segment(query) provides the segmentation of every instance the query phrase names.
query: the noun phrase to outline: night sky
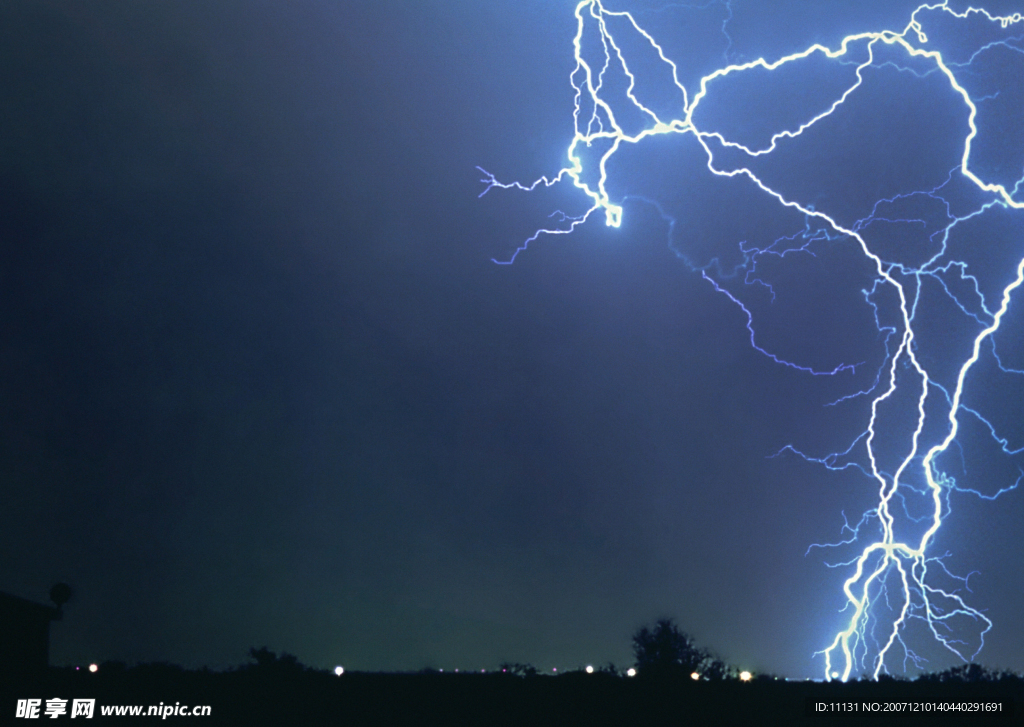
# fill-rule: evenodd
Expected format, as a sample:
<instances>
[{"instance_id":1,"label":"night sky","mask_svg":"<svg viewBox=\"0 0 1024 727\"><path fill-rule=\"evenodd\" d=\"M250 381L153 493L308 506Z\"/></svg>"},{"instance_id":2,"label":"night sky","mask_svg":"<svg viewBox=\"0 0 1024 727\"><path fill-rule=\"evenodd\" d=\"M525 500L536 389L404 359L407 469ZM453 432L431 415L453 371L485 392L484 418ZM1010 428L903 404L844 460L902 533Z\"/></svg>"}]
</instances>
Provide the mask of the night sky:
<instances>
[{"instance_id":1,"label":"night sky","mask_svg":"<svg viewBox=\"0 0 1024 727\"><path fill-rule=\"evenodd\" d=\"M163 661L219 667L244 663L254 645L292 653L307 665L368 670L493 669L505 660L561 670L632 659L629 637L637 627L667 616L731 664L793 677L821 676L823 650L846 622L841 588L850 554L807 547L837 540L876 500L877 486L854 466L835 472L781 450L788 444L816 458L847 448L867 425L869 397L827 406L872 384L887 351L863 292L875 278L848 238L821 241L817 255L776 256L757 269L766 284L750 283L740 248L823 228L739 181L714 178L692 136L650 140L615 162L608 193L625 208L621 228L606 227L597 213L571 235L540 237L510 265L499 265L557 209L580 215L588 201L568 183L531 194L485 188L477 164L505 181L557 174L573 135L573 0L109 2L9 1L0 5L0 590L42 602L53 582L68 581L76 593L51 631L51 663ZM853 225L880 199L944 184L961 158L968 114L936 73L922 79L880 62L843 116L758 169L776 187ZM692 9L647 1L627 8L663 42L691 96L700 77L730 62L779 57L818 42L834 47L848 32L904 28L915 3L735 2ZM953 515L934 548L952 572L970 576L969 602L993 621L980 662L1024 671L1022 490L992 501L953 492ZM711 96L694 120L757 145L819 106L853 76L852 66L807 65L786 76L752 75ZM1011 189L1024 170L1021 51L999 47L970 67L971 97L993 96L979 122L976 173ZM1022 213L996 209L959 226L951 244L994 306L1024 252ZM922 284L921 354L946 386L980 327L938 291ZM1003 455L976 419L941 464L965 486L990 494L1015 482L1024 457ZM1023 446L1024 378L998 371L989 346L966 392L1013 449ZM919 199L880 215L925 221L871 225L878 246L917 264L942 211ZM752 348L744 311L702 277L701 268L753 311L758 344L811 368L859 364L855 372L819 377L778 364ZM1024 368L1023 315L1015 299L996 340L1005 367ZM957 215L992 200L954 177L947 188ZM976 49L990 38L939 22L935 41ZM922 646L935 669L958 663ZM904 411L894 409L885 426L905 429ZM965 282L948 280L954 293L970 301ZM1020 3L1002 2L992 12L1021 12Z\"/></svg>"}]
</instances>

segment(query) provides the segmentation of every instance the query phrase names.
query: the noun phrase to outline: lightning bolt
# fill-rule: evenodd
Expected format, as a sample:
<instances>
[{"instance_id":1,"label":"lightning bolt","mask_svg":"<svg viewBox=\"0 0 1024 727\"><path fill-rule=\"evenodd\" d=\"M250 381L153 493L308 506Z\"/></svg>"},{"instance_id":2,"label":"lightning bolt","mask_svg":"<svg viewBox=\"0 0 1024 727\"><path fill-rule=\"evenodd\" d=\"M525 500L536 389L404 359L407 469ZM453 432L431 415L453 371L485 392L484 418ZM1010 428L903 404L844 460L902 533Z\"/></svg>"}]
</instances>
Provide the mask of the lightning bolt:
<instances>
[{"instance_id":1,"label":"lightning bolt","mask_svg":"<svg viewBox=\"0 0 1024 727\"><path fill-rule=\"evenodd\" d=\"M853 558L831 566L852 569L844 584L846 625L823 651L826 679L847 680L855 669L868 669L875 679L888 670L895 651L918 667L925 661L908 642L909 624L923 623L936 643L966 662L978 655L993 624L981 611L967 604L959 588L939 587L935 573L966 586L967 578L953 575L933 549L955 492L994 499L1015 489L1023 477L990 495L960 485L938 465L942 454L960 446L957 437L966 416L981 423L1007 456L1020 454L977 409L963 403L969 373L988 354L1004 374L1022 374L999 359L994 338L1024 277L1024 257L993 307L966 262L949 257L950 237L958 226L993 210L1020 211L1024 206L1017 198L1024 176L1010 186L986 178L972 169L972 150L979 137L978 105L998 98L999 91L974 99L959 78L980 58L996 49L1024 56L1024 17L1019 13L1001 17L974 6L958 12L944 2L917 6L904 29L848 34L834 49L818 44L776 59L729 63L733 40L725 30L734 10L727 1L722 33L729 43L723 55L727 64L700 78L692 95L680 80L680 68L629 12L607 9L601 0L582 0L575 7L574 68L569 79L574 92L574 134L567 150L567 164L555 175L526 184L502 182L482 168L483 195L495 188L530 191L568 181L584 195L588 208L577 217L558 212L560 226L541 227L499 264L510 264L539 238L570 233L598 213L609 227L621 226L626 198L615 200L610 193L609 167L618 153L654 137L687 136L702 147L707 169L718 178L744 180L776 203L803 216L805 229L761 248L741 242L743 284L766 287L774 301L775 289L757 273L760 261L813 252L823 242L854 245L873 271L874 283L863 295L885 344L885 357L870 386L842 397L829 406L866 396L871 402L867 425L845 450L815 457L789 444L775 456L790 453L833 470L857 468L877 487L877 503L853 526L844 518L844 541L811 547L855 548ZM757 165L841 111L864 87L866 71L884 69L922 79L938 79L967 116L959 163L944 183L932 189L906 191L874 203L870 214L852 223L774 187ZM751 73L773 74L813 59L852 71L849 82L823 109L776 133L759 145L744 143L699 122L699 110L725 81ZM967 358L957 365L953 385L943 384L920 356L917 326L924 284L936 285L976 327ZM944 210L943 224L927 238L938 250L922 263L893 260L872 241L872 231L882 225L929 226L928 218L887 217L888 212L915 202L934 203ZM824 371L779 356L758 343L752 311L715 276L726 278L716 260L702 266L691 263L712 286L745 313L752 346L773 361L814 375L851 375L860 363L843 363ZM924 28L940 22L982 28L991 37L960 62L932 47ZM662 77L671 76L671 102L656 110L642 102L637 79L627 60L630 47L657 59ZM882 463L882 410L896 405L905 408L907 449L891 463ZM968 211L953 211L951 185L966 182L981 201ZM957 624L974 623L978 645L972 652L959 633ZM638 198L655 206L669 225L670 246L677 222L659 203ZM925 514L912 515L910 501L926 503Z\"/></svg>"}]
</instances>

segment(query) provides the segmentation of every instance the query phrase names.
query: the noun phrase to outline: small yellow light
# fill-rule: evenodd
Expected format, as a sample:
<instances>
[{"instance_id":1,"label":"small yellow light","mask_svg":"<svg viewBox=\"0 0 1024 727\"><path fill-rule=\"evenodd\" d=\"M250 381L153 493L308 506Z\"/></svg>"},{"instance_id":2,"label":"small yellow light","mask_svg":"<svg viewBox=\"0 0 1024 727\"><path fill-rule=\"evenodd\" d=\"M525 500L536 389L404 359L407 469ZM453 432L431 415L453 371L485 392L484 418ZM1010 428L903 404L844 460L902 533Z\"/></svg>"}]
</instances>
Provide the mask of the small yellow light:
<instances>
[{"instance_id":1,"label":"small yellow light","mask_svg":"<svg viewBox=\"0 0 1024 727\"><path fill-rule=\"evenodd\" d=\"M626 673L628 677L634 677L637 673L635 669L633 668L629 668Z\"/></svg>"},{"instance_id":2,"label":"small yellow light","mask_svg":"<svg viewBox=\"0 0 1024 727\"><path fill-rule=\"evenodd\" d=\"M94 663L91 663L88 668L90 672L94 673L98 671L98 665Z\"/></svg>"},{"instance_id":3,"label":"small yellow light","mask_svg":"<svg viewBox=\"0 0 1024 727\"><path fill-rule=\"evenodd\" d=\"M340 665L335 667L334 671L335 675L340 676L344 674L344 668Z\"/></svg>"},{"instance_id":4,"label":"small yellow light","mask_svg":"<svg viewBox=\"0 0 1024 727\"><path fill-rule=\"evenodd\" d=\"M752 676L749 671L742 671L739 676L740 680L746 682L751 680Z\"/></svg>"},{"instance_id":5,"label":"small yellow light","mask_svg":"<svg viewBox=\"0 0 1024 727\"><path fill-rule=\"evenodd\" d=\"M595 671L594 670L593 666L589 665L585 668L586 673L591 674Z\"/></svg>"},{"instance_id":6,"label":"small yellow light","mask_svg":"<svg viewBox=\"0 0 1024 727\"><path fill-rule=\"evenodd\" d=\"M691 673L691 679L695 680L695 681L700 679L702 677L701 676L698 672L694 671L696 672Z\"/></svg>"}]
</instances>

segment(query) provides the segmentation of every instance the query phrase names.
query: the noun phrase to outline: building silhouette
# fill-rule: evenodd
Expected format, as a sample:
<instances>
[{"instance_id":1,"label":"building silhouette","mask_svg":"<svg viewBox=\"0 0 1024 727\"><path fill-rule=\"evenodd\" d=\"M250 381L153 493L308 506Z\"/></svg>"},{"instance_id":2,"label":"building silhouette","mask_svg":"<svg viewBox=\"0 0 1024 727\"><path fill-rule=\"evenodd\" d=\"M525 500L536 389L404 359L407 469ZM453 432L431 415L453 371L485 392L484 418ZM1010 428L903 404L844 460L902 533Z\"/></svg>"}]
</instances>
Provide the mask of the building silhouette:
<instances>
[{"instance_id":1,"label":"building silhouette","mask_svg":"<svg viewBox=\"0 0 1024 727\"><path fill-rule=\"evenodd\" d=\"M61 601L56 608L41 604L0 591L0 679L16 678L44 671L48 666L50 621L62 619Z\"/></svg>"}]
</instances>

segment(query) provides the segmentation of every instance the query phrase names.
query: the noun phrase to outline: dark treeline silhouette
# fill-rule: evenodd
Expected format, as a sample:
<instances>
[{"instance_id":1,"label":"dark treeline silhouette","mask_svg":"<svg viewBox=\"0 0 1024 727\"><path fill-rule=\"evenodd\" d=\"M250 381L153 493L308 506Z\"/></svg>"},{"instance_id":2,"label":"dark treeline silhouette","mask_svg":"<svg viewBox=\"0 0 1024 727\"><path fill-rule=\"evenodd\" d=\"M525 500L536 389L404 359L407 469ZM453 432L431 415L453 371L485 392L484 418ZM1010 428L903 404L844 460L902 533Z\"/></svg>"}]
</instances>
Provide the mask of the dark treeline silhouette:
<instances>
[{"instance_id":1,"label":"dark treeline silhouette","mask_svg":"<svg viewBox=\"0 0 1024 727\"><path fill-rule=\"evenodd\" d=\"M164 663L129 666L119 662L100 663L97 673L71 668L50 668L46 675L0 685L6 717L14 717L17 699L95 698L97 713L91 723L124 723L125 717L102 717L100 705L183 706L210 705L209 717L142 718L142 722L192 723L206 725L551 725L750 725L925 724L932 725L1021 724L1024 719L1024 681L1020 676L969 665L913 679L822 683L764 677L743 683L729 666L696 680L691 674L718 661L667 619L634 634L638 675L631 677L611 664L589 673L583 669L544 675L529 664L509 663L487 673L455 673L433 669L412 673L336 673L304 666L291 654L278 654L265 647L250 649L250 662L226 671L190 670ZM880 710L892 704L934 705L927 711L908 713L904 707L888 722ZM962 709L936 710L935 705L998 704L999 712L966 712Z\"/></svg>"}]
</instances>

